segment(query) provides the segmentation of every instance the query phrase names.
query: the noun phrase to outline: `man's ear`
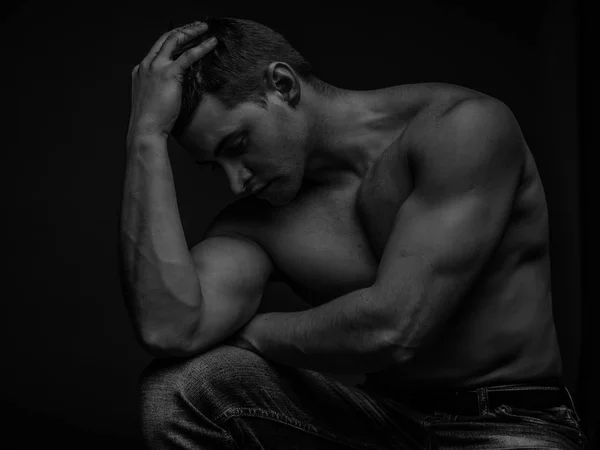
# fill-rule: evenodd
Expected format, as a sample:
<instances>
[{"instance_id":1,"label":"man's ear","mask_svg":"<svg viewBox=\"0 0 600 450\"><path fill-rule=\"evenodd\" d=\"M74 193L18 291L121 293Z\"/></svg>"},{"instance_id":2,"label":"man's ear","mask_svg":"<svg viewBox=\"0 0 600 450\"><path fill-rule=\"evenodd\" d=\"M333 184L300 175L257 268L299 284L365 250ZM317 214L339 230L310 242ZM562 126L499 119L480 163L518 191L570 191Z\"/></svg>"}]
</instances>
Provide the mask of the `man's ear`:
<instances>
[{"instance_id":1,"label":"man's ear","mask_svg":"<svg viewBox=\"0 0 600 450\"><path fill-rule=\"evenodd\" d=\"M281 62L272 62L267 69L265 76L266 80L267 90L269 91L278 93L282 98L285 101L294 109L299 102L301 97L301 86L298 77L293 69L288 64Z\"/></svg>"}]
</instances>

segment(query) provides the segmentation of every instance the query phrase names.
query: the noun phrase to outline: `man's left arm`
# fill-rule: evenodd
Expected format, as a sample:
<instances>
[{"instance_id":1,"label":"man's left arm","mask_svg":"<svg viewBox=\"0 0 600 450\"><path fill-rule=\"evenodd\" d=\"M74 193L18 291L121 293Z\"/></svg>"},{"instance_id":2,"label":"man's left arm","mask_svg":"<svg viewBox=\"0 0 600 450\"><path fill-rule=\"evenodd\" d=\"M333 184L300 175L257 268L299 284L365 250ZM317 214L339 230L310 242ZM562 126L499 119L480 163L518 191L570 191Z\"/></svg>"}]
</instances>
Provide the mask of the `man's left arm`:
<instances>
[{"instance_id":1,"label":"man's left arm","mask_svg":"<svg viewBox=\"0 0 600 450\"><path fill-rule=\"evenodd\" d=\"M381 258L375 282L369 287L351 292L322 305L301 312L277 312L257 314L229 342L252 350L270 360L287 365L325 372L359 373L379 371L390 365L409 361L439 330L467 292L500 241L508 221L523 166L524 154L524 140L517 122L510 110L501 101L487 100L467 100L455 106L439 119L437 129L416 145L409 155L414 181L413 191L400 208Z\"/></svg>"}]
</instances>

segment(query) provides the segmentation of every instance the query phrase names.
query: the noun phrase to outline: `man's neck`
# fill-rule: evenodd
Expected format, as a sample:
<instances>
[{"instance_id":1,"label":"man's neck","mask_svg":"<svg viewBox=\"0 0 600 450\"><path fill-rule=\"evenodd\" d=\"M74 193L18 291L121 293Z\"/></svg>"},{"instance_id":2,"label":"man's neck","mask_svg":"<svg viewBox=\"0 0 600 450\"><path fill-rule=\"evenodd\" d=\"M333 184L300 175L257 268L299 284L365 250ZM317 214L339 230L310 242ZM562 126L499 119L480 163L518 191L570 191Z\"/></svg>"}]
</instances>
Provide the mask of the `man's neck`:
<instances>
[{"instance_id":1,"label":"man's neck","mask_svg":"<svg viewBox=\"0 0 600 450\"><path fill-rule=\"evenodd\" d=\"M370 91L351 91L339 89L336 96L326 97L310 89L303 91L309 129L309 150L304 178L316 181L322 178L325 173L338 172L351 172L362 178L383 152L401 133L413 114L409 114L409 104L402 102L403 90L404 86Z\"/></svg>"}]
</instances>

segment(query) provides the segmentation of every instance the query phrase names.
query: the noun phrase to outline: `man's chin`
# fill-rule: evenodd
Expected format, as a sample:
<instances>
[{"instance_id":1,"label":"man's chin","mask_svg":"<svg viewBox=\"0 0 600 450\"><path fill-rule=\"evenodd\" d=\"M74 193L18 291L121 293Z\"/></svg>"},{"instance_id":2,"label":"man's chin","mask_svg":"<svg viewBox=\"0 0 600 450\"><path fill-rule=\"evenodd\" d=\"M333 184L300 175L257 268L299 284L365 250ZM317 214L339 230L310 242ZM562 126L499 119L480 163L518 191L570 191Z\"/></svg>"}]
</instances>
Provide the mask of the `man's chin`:
<instances>
[{"instance_id":1,"label":"man's chin","mask_svg":"<svg viewBox=\"0 0 600 450\"><path fill-rule=\"evenodd\" d=\"M270 195L272 196L266 196L260 199L262 200L269 203L271 206L276 207L281 207L286 205L290 203L293 198L294 197L290 198L279 195L279 196Z\"/></svg>"},{"instance_id":2,"label":"man's chin","mask_svg":"<svg viewBox=\"0 0 600 450\"><path fill-rule=\"evenodd\" d=\"M262 200L267 202L274 207L281 207L287 205L293 201L296 197L298 195L299 189L294 189L290 183L282 183L277 180L270 183L257 197Z\"/></svg>"},{"instance_id":3,"label":"man's chin","mask_svg":"<svg viewBox=\"0 0 600 450\"><path fill-rule=\"evenodd\" d=\"M282 207L288 205L294 199L286 200L271 200L267 199L271 206L276 207Z\"/></svg>"},{"instance_id":4,"label":"man's chin","mask_svg":"<svg viewBox=\"0 0 600 450\"><path fill-rule=\"evenodd\" d=\"M271 195L265 195L262 199L268 202L271 206L276 207L281 207L286 205L292 202L296 195L291 195L288 193L277 192L274 196L271 192Z\"/></svg>"}]
</instances>

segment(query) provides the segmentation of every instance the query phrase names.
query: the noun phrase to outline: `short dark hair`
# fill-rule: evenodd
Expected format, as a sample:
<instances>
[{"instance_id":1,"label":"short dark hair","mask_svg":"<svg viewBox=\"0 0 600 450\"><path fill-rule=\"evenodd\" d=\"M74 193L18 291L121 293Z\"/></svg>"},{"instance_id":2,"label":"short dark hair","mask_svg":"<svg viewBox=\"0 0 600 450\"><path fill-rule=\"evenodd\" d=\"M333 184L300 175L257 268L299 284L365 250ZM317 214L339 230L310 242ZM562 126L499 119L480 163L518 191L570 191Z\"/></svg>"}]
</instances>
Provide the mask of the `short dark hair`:
<instances>
[{"instance_id":1,"label":"short dark hair","mask_svg":"<svg viewBox=\"0 0 600 450\"><path fill-rule=\"evenodd\" d=\"M311 66L297 50L279 33L266 26L250 20L227 17L205 17L208 29L199 37L177 48L171 56L175 59L188 49L213 36L218 40L216 47L199 61L190 67L184 75L182 86L182 98L179 116L171 133L176 138L182 134L205 93L213 93L229 110L244 102L251 101L266 106L266 87L263 82L264 72L272 61L281 61L287 63L302 79L316 89L324 92L328 90L328 85L317 78Z\"/></svg>"}]
</instances>

